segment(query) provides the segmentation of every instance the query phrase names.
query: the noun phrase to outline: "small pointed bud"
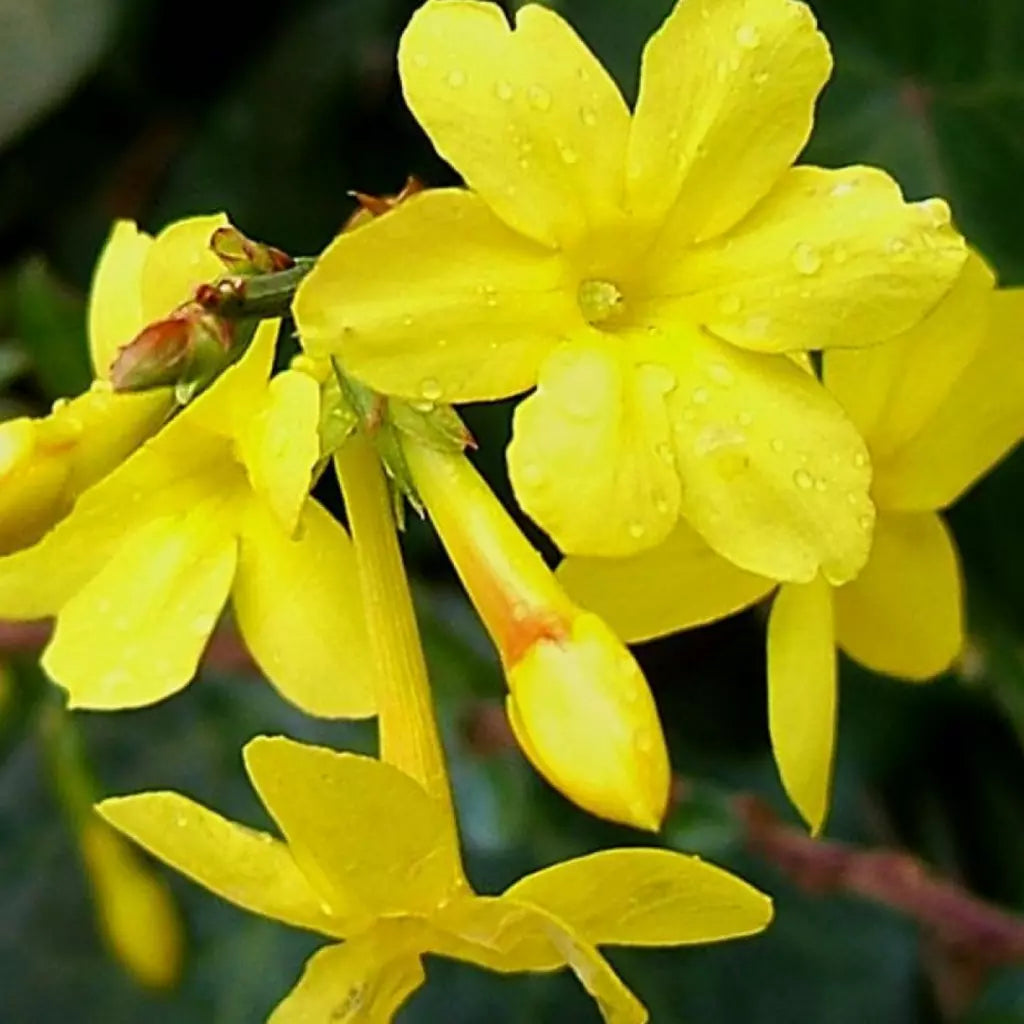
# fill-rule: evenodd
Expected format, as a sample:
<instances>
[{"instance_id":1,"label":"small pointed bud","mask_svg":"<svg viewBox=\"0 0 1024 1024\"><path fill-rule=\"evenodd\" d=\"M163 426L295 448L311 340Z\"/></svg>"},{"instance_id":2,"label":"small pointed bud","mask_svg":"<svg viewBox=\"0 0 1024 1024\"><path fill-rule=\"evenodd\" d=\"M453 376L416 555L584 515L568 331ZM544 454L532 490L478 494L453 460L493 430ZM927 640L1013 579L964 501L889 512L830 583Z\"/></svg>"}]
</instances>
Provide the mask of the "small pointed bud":
<instances>
[{"instance_id":1,"label":"small pointed bud","mask_svg":"<svg viewBox=\"0 0 1024 1024\"><path fill-rule=\"evenodd\" d=\"M210 248L232 274L251 275L274 273L288 269L294 265L294 260L280 249L251 240L235 227L228 225L216 229L211 238Z\"/></svg>"},{"instance_id":2,"label":"small pointed bud","mask_svg":"<svg viewBox=\"0 0 1024 1024\"><path fill-rule=\"evenodd\" d=\"M583 611L575 616L568 634L558 639L540 636L506 672L510 693L507 701L510 723L521 746L540 773L581 807L600 817L657 832L667 808L670 786L670 771L666 747L653 698L642 672L629 651L598 616Z\"/></svg>"},{"instance_id":3,"label":"small pointed bud","mask_svg":"<svg viewBox=\"0 0 1024 1024\"><path fill-rule=\"evenodd\" d=\"M525 754L548 781L581 807L603 818L657 831L667 807L670 784L668 753L654 702L642 673L629 651L600 618L575 606L535 550L463 454L442 451L411 439L404 446L415 485L469 595L497 647L509 687L508 710L513 729Z\"/></svg>"},{"instance_id":4,"label":"small pointed bud","mask_svg":"<svg viewBox=\"0 0 1024 1024\"><path fill-rule=\"evenodd\" d=\"M152 988L169 988L175 984L181 973L184 944L182 925L168 888L127 842L97 817L89 816L84 822L78 837L86 870L92 888L102 935L113 955L141 983Z\"/></svg>"},{"instance_id":5,"label":"small pointed bud","mask_svg":"<svg viewBox=\"0 0 1024 1024\"><path fill-rule=\"evenodd\" d=\"M213 378L227 363L232 343L232 328L230 323L209 313L199 303L190 303L181 307L170 316L147 326L128 344L120 349L111 368L109 377L115 392L135 392L194 383L204 383Z\"/></svg>"}]
</instances>

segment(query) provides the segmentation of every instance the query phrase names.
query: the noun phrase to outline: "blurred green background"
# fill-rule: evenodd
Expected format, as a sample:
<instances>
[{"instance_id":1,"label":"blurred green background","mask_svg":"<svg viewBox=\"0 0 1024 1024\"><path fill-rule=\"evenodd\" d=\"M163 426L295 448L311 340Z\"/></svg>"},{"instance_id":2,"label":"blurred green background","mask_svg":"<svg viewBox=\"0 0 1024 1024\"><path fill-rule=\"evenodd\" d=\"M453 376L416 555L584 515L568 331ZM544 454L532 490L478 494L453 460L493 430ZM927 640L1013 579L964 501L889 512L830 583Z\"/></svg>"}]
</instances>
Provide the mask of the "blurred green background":
<instances>
[{"instance_id":1,"label":"blurred green background","mask_svg":"<svg viewBox=\"0 0 1024 1024\"><path fill-rule=\"evenodd\" d=\"M86 383L83 304L93 263L113 217L129 215L151 231L179 215L225 209L245 232L301 255L318 252L351 211L347 190L395 192L410 171L435 185L453 180L403 107L393 68L396 39L413 6L410 0L300 0L258 8L184 0L0 0L0 417L38 409ZM1024 1021L1024 970L971 971L895 912L851 898L802 893L744 847L725 797L742 790L760 793L790 819L771 765L766 732L762 613L757 610L711 628L639 648L665 719L676 769L696 784L669 820L664 842L729 864L777 897L777 922L761 939L713 948L611 955L657 1021L711 1024L899 1024L950 1021L990 1024ZM951 515L969 582L971 650L960 671L928 686L908 687L844 665L835 805L827 835L873 846L902 846L972 891L1009 909L1024 910L1024 453L1018 452L964 499ZM1024 0L819 0L814 6L838 61L807 158L829 166L864 161L890 169L911 196L945 195L965 233L997 267L1003 283L1024 285ZM52 698L23 656L0 714L0 1022L259 1022L290 986L317 940L244 914L173 876L187 925L190 952L180 987L152 995L137 987L103 951L70 832L54 798L39 740L39 712ZM482 891L495 891L528 870L600 846L638 842L639 835L586 819L540 782L516 753L486 741L488 717L503 695L496 660L426 528L414 523L407 541L454 775L471 876ZM175 787L254 825L263 814L241 771L240 748L254 734L281 732L334 745L372 749L372 730L305 720L247 674L206 670L200 683L159 707L139 712L76 716L104 793ZM403 1023L596 1021L596 1011L570 977L501 978L433 959L427 987L402 1012ZM564 0L554 5L567 14L632 97L642 43L669 9L671 0ZM509 408L494 406L467 412L483 451L481 462L499 487Z\"/></svg>"}]
</instances>

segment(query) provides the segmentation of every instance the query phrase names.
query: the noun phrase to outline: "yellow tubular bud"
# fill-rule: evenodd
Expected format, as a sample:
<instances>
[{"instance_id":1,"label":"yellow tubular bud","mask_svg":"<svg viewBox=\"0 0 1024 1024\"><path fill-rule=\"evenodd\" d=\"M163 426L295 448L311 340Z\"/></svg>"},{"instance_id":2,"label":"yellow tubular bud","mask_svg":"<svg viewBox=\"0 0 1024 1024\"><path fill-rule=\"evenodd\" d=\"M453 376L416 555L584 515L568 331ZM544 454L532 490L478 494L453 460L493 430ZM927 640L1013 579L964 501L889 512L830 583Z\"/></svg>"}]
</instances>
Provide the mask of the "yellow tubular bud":
<instances>
[{"instance_id":1,"label":"yellow tubular bud","mask_svg":"<svg viewBox=\"0 0 1024 1024\"><path fill-rule=\"evenodd\" d=\"M548 781L585 810L601 817L656 832L667 807L670 778L668 755L656 708L644 678L628 649L599 617L577 607L566 595L547 566L464 455L438 451L409 438L405 446L405 455L418 491L468 593L498 649L510 691L508 709L513 728L525 754Z\"/></svg>"},{"instance_id":2,"label":"yellow tubular bud","mask_svg":"<svg viewBox=\"0 0 1024 1024\"><path fill-rule=\"evenodd\" d=\"M81 852L93 892L101 933L114 956L141 983L152 988L168 988L175 984L181 973L184 944L181 923L168 888L145 864L130 845L100 819L91 815L85 819L79 834Z\"/></svg>"}]
</instances>

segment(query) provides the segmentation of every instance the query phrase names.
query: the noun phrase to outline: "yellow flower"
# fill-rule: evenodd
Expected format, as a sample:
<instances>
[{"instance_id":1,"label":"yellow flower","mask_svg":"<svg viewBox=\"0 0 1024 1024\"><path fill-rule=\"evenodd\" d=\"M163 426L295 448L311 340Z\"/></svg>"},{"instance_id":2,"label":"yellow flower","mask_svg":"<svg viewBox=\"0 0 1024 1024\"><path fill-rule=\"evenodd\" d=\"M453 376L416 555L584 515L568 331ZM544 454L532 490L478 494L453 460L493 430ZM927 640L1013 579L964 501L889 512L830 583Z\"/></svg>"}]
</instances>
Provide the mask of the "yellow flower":
<instances>
[{"instance_id":1,"label":"yellow flower","mask_svg":"<svg viewBox=\"0 0 1024 1024\"><path fill-rule=\"evenodd\" d=\"M517 409L508 465L520 503L566 552L618 557L659 544L683 516L716 551L746 569L786 580L809 581L821 570L834 583L852 579L866 558L870 536L869 467L861 439L831 397L787 353L883 340L912 326L949 289L965 257L943 201L906 205L893 181L878 169L791 167L810 134L814 101L831 68L829 51L806 6L787 0L682 0L646 47L636 110L631 114L609 76L561 17L538 5L520 7L513 31L497 4L459 0L430 0L415 14L400 43L399 66L406 100L441 154L460 171L470 188L426 191L332 243L300 288L293 306L304 344L312 354L337 353L348 371L382 392L427 401L487 401L537 387Z\"/></svg>"},{"instance_id":2,"label":"yellow flower","mask_svg":"<svg viewBox=\"0 0 1024 1024\"><path fill-rule=\"evenodd\" d=\"M371 681L361 604L353 584L354 558L346 532L307 494L318 457L319 384L306 374L289 370L269 380L279 322L263 321L243 358L119 467L80 498L71 514L37 545L0 562L0 616L26 618L57 614L56 630L42 662L50 675L69 691L70 706L113 709L149 704L172 694L189 682L230 592L240 632L260 667L285 696L313 714L358 717L372 713Z\"/></svg>"},{"instance_id":3,"label":"yellow flower","mask_svg":"<svg viewBox=\"0 0 1024 1024\"><path fill-rule=\"evenodd\" d=\"M131 974L143 984L155 988L170 988L179 978L183 959L184 939L180 920L168 888L139 857L136 851L117 833L91 813L79 828L78 838L87 874L95 899L102 934L112 952Z\"/></svg>"},{"instance_id":4,"label":"yellow flower","mask_svg":"<svg viewBox=\"0 0 1024 1024\"><path fill-rule=\"evenodd\" d=\"M463 454L439 451L411 439L403 446L413 481L467 591L497 647L509 688L508 716L522 750L546 779L581 807L599 816L654 831L660 827L668 802L670 783L669 758L655 704L642 672L627 648L598 616L582 610L568 598L549 568Z\"/></svg>"},{"instance_id":5,"label":"yellow flower","mask_svg":"<svg viewBox=\"0 0 1024 1024\"><path fill-rule=\"evenodd\" d=\"M295 988L270 1017L271 1024L322 1021L384 1023L423 981L422 954L434 953L502 972L549 971L569 966L597 1002L606 1021L625 1024L647 1020L646 1012L595 948L600 945L671 946L719 940L759 932L771 920L771 901L735 876L695 858L661 849L623 849L600 852L556 865L520 880L499 897L479 897L468 888L460 867L456 838L440 805L406 774L374 759L295 743L283 738L260 737L245 748L249 777L285 840L238 825L175 792L146 793L103 801L98 810L109 822L198 883L250 911L339 940L314 954Z\"/></svg>"},{"instance_id":6,"label":"yellow flower","mask_svg":"<svg viewBox=\"0 0 1024 1024\"><path fill-rule=\"evenodd\" d=\"M879 511L868 563L855 581L835 589L820 577L806 584L784 584L774 602L768 630L769 721L776 759L788 794L815 831L821 828L828 808L836 713L836 645L866 667L907 680L925 680L945 670L962 649L962 590L956 548L939 511L948 506L1024 437L1024 289L994 290L994 277L980 258L972 254L952 291L920 325L884 345L855 352L829 352L824 361L824 379L868 441L875 473L871 494ZM758 600L773 588L774 581L741 571L717 556L691 533L679 530L660 548L628 560L567 559L558 573L569 591L604 615L627 640L639 640L710 621Z\"/></svg>"},{"instance_id":7,"label":"yellow flower","mask_svg":"<svg viewBox=\"0 0 1024 1024\"><path fill-rule=\"evenodd\" d=\"M163 316L190 297L196 285L220 275L224 268L208 247L212 231L228 222L222 214L177 221L153 238L128 221L116 222L96 267L89 300L89 346L96 381L90 390L75 398L58 402L49 416L37 418L22 417L0 424L0 557L35 543L68 512L79 495L122 461L161 425L171 409L172 399L168 390L139 395L113 394L108 375L119 348L131 341L146 324Z\"/></svg>"}]
</instances>

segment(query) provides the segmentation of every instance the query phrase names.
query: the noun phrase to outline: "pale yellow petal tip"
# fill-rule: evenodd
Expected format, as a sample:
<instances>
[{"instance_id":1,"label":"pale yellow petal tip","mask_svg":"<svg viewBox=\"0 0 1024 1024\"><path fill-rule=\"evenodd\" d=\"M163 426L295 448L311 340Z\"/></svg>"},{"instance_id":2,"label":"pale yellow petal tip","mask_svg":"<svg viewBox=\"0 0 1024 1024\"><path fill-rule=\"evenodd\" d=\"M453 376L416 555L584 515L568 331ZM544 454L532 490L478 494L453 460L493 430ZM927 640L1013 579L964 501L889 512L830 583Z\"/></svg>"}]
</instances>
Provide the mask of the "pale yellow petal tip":
<instances>
[{"instance_id":1,"label":"pale yellow petal tip","mask_svg":"<svg viewBox=\"0 0 1024 1024\"><path fill-rule=\"evenodd\" d=\"M600 817L657 833L668 806L670 779L668 754L653 698L635 660L602 620L589 613L578 614L569 635L558 639L542 638L506 673L510 690L507 714L524 753L547 780L580 807Z\"/></svg>"},{"instance_id":2,"label":"pale yellow petal tip","mask_svg":"<svg viewBox=\"0 0 1024 1024\"><path fill-rule=\"evenodd\" d=\"M93 891L101 932L112 954L143 985L157 989L171 988L180 978L185 947L183 930L178 913L167 886L120 836L101 821L89 820L79 835L82 856Z\"/></svg>"}]
</instances>

